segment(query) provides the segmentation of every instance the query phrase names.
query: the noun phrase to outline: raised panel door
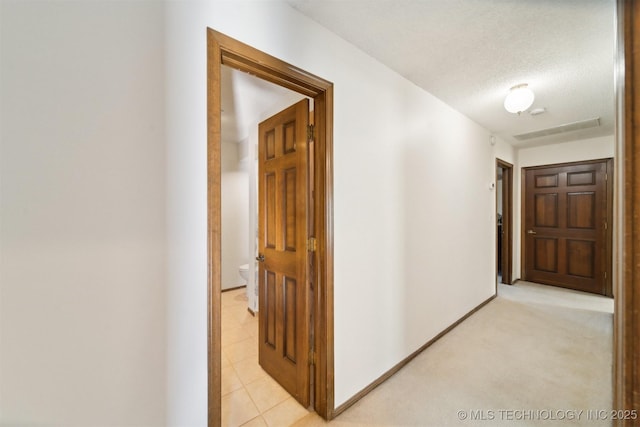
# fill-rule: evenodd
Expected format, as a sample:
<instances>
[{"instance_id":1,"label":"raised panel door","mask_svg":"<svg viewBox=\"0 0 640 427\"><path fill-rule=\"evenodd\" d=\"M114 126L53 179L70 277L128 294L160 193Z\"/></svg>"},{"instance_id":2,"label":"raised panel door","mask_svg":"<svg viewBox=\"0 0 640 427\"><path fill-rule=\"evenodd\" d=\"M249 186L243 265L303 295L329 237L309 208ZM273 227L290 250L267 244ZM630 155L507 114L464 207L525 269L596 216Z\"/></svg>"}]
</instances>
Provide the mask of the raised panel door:
<instances>
[{"instance_id":1,"label":"raised panel door","mask_svg":"<svg viewBox=\"0 0 640 427\"><path fill-rule=\"evenodd\" d=\"M259 279L259 362L263 369L277 381L304 406L309 406L310 375L309 360L309 308L307 282L308 255L306 245L308 232L307 185L307 131L309 111L309 100L305 99L259 124L259 157L258 162L259 184L259 226L258 247L260 252Z\"/></svg>"},{"instance_id":2,"label":"raised panel door","mask_svg":"<svg viewBox=\"0 0 640 427\"><path fill-rule=\"evenodd\" d=\"M606 294L606 285L607 259L606 255L607 221L607 187L606 183L607 161L529 168L525 170L524 221L524 241L525 251L524 280L564 287L593 293Z\"/></svg>"}]
</instances>

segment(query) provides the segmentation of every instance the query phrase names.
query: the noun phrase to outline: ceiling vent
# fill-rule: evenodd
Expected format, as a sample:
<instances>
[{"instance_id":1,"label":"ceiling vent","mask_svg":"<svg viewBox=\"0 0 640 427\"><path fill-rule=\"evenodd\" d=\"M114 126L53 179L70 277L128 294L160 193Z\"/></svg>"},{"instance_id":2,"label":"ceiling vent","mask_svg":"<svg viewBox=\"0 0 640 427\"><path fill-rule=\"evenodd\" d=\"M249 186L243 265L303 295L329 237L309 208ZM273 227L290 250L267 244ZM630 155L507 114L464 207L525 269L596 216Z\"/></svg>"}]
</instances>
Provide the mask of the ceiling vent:
<instances>
[{"instance_id":1,"label":"ceiling vent","mask_svg":"<svg viewBox=\"0 0 640 427\"><path fill-rule=\"evenodd\" d=\"M576 122L575 122L541 130L517 135L512 136L517 140L522 141L547 136L555 135L573 131L585 129L600 126L600 117L590 119Z\"/></svg>"}]
</instances>

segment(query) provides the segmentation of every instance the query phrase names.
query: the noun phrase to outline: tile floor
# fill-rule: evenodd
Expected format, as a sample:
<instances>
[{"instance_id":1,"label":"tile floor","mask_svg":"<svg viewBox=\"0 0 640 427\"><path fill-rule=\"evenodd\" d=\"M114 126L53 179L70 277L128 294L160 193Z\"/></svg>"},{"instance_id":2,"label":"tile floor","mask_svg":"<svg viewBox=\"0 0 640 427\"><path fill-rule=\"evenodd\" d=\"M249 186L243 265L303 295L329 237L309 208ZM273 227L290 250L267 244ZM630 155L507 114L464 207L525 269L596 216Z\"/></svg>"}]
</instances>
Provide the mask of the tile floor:
<instances>
[{"instance_id":1,"label":"tile floor","mask_svg":"<svg viewBox=\"0 0 640 427\"><path fill-rule=\"evenodd\" d=\"M251 315L247 309L246 289L242 288L222 293L222 427L257 426L283 427L292 425L310 413L300 405L274 380L258 365L258 318Z\"/></svg>"},{"instance_id":2,"label":"tile floor","mask_svg":"<svg viewBox=\"0 0 640 427\"><path fill-rule=\"evenodd\" d=\"M257 365L257 319L248 313L244 289L222 293L223 358L222 426L324 427L328 424L335 427L388 426L473 426L481 424L459 418L459 410L502 408L558 408L599 409L611 407L611 347L613 299L520 281L515 286L498 285L498 297L432 345L397 373L331 422L324 421L318 415L303 408ZM611 427L610 420L592 421L583 418L574 422L543 422L548 427L575 425L593 427ZM541 421L519 422L498 419L481 425L537 427Z\"/></svg>"}]
</instances>

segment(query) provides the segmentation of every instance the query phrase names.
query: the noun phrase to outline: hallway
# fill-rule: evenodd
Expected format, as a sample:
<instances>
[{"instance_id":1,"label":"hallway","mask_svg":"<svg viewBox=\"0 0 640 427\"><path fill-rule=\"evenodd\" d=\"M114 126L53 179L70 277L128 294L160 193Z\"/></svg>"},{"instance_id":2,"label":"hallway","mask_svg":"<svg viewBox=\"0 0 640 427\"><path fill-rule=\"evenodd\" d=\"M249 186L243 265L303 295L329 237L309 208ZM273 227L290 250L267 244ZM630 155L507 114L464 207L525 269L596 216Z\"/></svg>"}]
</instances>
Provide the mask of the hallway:
<instances>
[{"instance_id":1,"label":"hallway","mask_svg":"<svg viewBox=\"0 0 640 427\"><path fill-rule=\"evenodd\" d=\"M523 282L513 286L499 285L498 297L431 346L398 373L330 423L326 423L315 414L308 414L293 426L317 426L329 424L333 426L467 426L485 425L536 426L543 422L545 426L610 426L610 420L597 420L592 410L607 410L612 406L611 373L613 299L552 287ZM256 415L248 425L275 425ZM292 405L291 419L298 419L303 413L301 407Z\"/></svg>"}]
</instances>

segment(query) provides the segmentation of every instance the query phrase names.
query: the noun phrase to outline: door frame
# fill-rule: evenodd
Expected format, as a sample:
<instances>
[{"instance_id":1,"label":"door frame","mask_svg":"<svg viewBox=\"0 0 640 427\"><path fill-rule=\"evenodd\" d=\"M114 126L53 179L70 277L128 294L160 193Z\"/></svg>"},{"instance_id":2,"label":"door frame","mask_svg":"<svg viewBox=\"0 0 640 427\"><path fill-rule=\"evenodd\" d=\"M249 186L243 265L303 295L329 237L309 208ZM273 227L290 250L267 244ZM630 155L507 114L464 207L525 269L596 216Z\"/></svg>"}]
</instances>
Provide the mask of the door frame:
<instances>
[{"instance_id":1,"label":"door frame","mask_svg":"<svg viewBox=\"0 0 640 427\"><path fill-rule=\"evenodd\" d=\"M512 273L513 275L513 165L496 157L496 182L498 181L497 170L499 168L503 169L502 183L502 228L503 232L502 243L502 257L499 261L502 266L502 283L511 285L513 282ZM497 217L497 196L496 198L496 219ZM496 243L496 255L497 253L497 241Z\"/></svg>"},{"instance_id":2,"label":"door frame","mask_svg":"<svg viewBox=\"0 0 640 427\"><path fill-rule=\"evenodd\" d=\"M333 297L333 84L323 79L207 27L207 158L208 276L208 427L217 427L221 422L221 200L221 66L226 65L314 99L315 143L313 177L314 187L312 205L316 244L316 251L310 253L314 266L314 276L308 279L314 284L310 304L313 315L311 323L315 361L313 372L313 382L314 410L325 419L332 419L334 402Z\"/></svg>"},{"instance_id":3,"label":"door frame","mask_svg":"<svg viewBox=\"0 0 640 427\"><path fill-rule=\"evenodd\" d=\"M640 91L640 5L636 2L628 0L617 0L616 23L616 68L615 72L616 112L616 156L619 160L616 169L616 204L615 223L617 240L615 247L616 257L615 280L614 340L613 351L613 407L617 410L640 410L640 329L640 220L640 128ZM618 427L631 427L638 421L629 419L619 419L613 424Z\"/></svg>"},{"instance_id":4,"label":"door frame","mask_svg":"<svg viewBox=\"0 0 640 427\"><path fill-rule=\"evenodd\" d=\"M605 232L604 253L606 279L605 284L605 296L613 297L613 276L612 278L613 264L612 249L614 222L613 212L614 188L613 184L614 178L613 158L606 158L602 159L597 159L581 161L559 163L526 167L521 168L521 254L522 276L523 280L527 280L526 245L526 172L529 170L541 169L555 167L573 166L600 163L605 163L607 178L605 182L606 215L605 219L607 222L608 226Z\"/></svg>"}]
</instances>

